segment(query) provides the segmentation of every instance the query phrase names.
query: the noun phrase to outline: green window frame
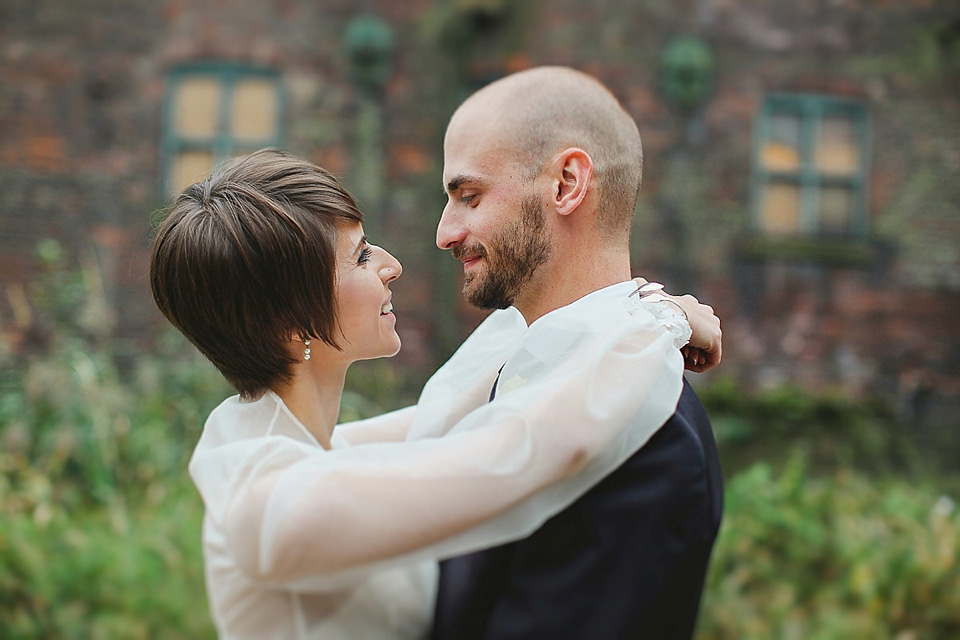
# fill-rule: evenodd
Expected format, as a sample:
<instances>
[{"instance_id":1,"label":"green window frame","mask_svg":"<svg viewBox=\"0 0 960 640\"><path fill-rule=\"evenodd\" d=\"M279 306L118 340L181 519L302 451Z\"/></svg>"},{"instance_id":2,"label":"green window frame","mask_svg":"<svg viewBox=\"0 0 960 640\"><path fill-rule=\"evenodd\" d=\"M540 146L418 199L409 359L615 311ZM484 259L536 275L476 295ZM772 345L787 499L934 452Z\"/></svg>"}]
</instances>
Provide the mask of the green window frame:
<instances>
[{"instance_id":1,"label":"green window frame","mask_svg":"<svg viewBox=\"0 0 960 640\"><path fill-rule=\"evenodd\" d=\"M284 136L283 129L286 97L279 74L273 69L241 64L218 62L196 62L174 68L168 73L163 107L161 157L161 194L164 199L170 198L194 181L200 179L215 166L227 159L266 147L281 147Z\"/></svg>"},{"instance_id":2,"label":"green window frame","mask_svg":"<svg viewBox=\"0 0 960 640\"><path fill-rule=\"evenodd\" d=\"M766 235L822 236L861 238L868 235L867 196L870 151L869 118L866 107L858 101L834 97L808 94L773 94L766 97L755 126L752 159L751 205L754 227Z\"/></svg>"}]
</instances>

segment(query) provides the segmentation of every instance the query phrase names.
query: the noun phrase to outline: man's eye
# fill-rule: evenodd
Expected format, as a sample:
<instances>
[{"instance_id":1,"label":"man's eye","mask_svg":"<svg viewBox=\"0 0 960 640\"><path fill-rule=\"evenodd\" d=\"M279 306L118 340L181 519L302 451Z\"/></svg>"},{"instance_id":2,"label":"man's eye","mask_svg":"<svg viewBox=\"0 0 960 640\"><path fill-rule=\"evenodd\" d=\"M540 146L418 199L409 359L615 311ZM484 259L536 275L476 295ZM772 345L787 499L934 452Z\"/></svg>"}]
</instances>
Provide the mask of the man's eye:
<instances>
[{"instance_id":1,"label":"man's eye","mask_svg":"<svg viewBox=\"0 0 960 640\"><path fill-rule=\"evenodd\" d=\"M475 193L474 195L467 195L463 196L460 198L460 202L464 204L470 204L476 197Z\"/></svg>"},{"instance_id":2,"label":"man's eye","mask_svg":"<svg viewBox=\"0 0 960 640\"><path fill-rule=\"evenodd\" d=\"M364 264L368 262L372 254L372 250L368 247L361 250L358 260L358 264Z\"/></svg>"}]
</instances>

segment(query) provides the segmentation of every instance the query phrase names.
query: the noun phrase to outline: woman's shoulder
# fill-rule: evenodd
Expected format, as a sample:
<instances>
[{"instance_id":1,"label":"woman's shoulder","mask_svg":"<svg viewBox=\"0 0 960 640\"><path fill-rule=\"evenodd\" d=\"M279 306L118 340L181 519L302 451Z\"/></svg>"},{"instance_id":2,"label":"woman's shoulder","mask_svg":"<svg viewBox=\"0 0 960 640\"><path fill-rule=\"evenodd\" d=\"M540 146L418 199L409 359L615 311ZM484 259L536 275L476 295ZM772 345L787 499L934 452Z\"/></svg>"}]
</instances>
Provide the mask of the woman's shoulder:
<instances>
[{"instance_id":1,"label":"woman's shoulder","mask_svg":"<svg viewBox=\"0 0 960 640\"><path fill-rule=\"evenodd\" d=\"M230 489L238 483L242 484L251 474L268 473L274 469L286 467L299 460L325 454L325 450L303 428L285 408L279 398L269 392L255 400L242 400L236 396L226 399L210 413L188 465L189 472L208 507L215 504L223 505Z\"/></svg>"},{"instance_id":2,"label":"woman's shoulder","mask_svg":"<svg viewBox=\"0 0 960 640\"><path fill-rule=\"evenodd\" d=\"M303 445L320 447L316 441L285 406L280 398L272 392L268 392L258 398L247 401L235 395L226 399L211 412L206 421L196 451L208 451L216 448L233 445L257 446L267 440L288 440Z\"/></svg>"}]
</instances>

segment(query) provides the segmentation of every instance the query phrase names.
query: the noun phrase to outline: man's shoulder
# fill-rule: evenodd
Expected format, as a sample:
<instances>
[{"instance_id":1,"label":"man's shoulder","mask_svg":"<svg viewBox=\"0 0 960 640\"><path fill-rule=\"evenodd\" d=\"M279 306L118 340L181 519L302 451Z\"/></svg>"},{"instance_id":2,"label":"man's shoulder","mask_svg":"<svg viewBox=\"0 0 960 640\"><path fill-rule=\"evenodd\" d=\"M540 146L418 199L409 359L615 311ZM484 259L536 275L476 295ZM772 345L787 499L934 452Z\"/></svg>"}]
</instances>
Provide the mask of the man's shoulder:
<instances>
[{"instance_id":1,"label":"man's shoulder","mask_svg":"<svg viewBox=\"0 0 960 640\"><path fill-rule=\"evenodd\" d=\"M540 538L553 535L559 531L568 533L572 522L585 528L628 527L635 524L634 516L647 517L643 514L663 507L676 508L676 502L686 500L714 502L719 500L720 481L719 462L710 424L699 398L689 384L685 382L677 410L646 444L576 501L527 539L534 542Z\"/></svg>"},{"instance_id":2,"label":"man's shoulder","mask_svg":"<svg viewBox=\"0 0 960 640\"><path fill-rule=\"evenodd\" d=\"M637 451L610 475L629 484L647 482L651 474L661 474L672 477L682 474L690 475L707 473L719 464L711 423L699 397L685 379L676 410L644 446Z\"/></svg>"}]
</instances>

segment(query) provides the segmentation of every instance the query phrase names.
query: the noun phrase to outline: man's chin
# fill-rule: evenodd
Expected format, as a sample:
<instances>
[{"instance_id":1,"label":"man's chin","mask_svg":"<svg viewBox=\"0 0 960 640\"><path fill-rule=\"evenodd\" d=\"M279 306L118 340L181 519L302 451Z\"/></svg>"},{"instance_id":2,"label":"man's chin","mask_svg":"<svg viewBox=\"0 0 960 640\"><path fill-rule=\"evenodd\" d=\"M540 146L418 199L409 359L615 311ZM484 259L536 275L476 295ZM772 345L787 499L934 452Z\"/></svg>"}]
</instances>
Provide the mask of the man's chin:
<instances>
[{"instance_id":1,"label":"man's chin","mask_svg":"<svg viewBox=\"0 0 960 640\"><path fill-rule=\"evenodd\" d=\"M506 295L501 292L494 292L481 288L468 289L465 287L463 292L465 298L471 305L484 310L506 309L513 304L514 298Z\"/></svg>"},{"instance_id":2,"label":"man's chin","mask_svg":"<svg viewBox=\"0 0 960 640\"><path fill-rule=\"evenodd\" d=\"M462 294L464 297L471 305L478 306L476 301L482 292L482 281L478 281L476 274L468 274L464 277L462 289Z\"/></svg>"}]
</instances>

